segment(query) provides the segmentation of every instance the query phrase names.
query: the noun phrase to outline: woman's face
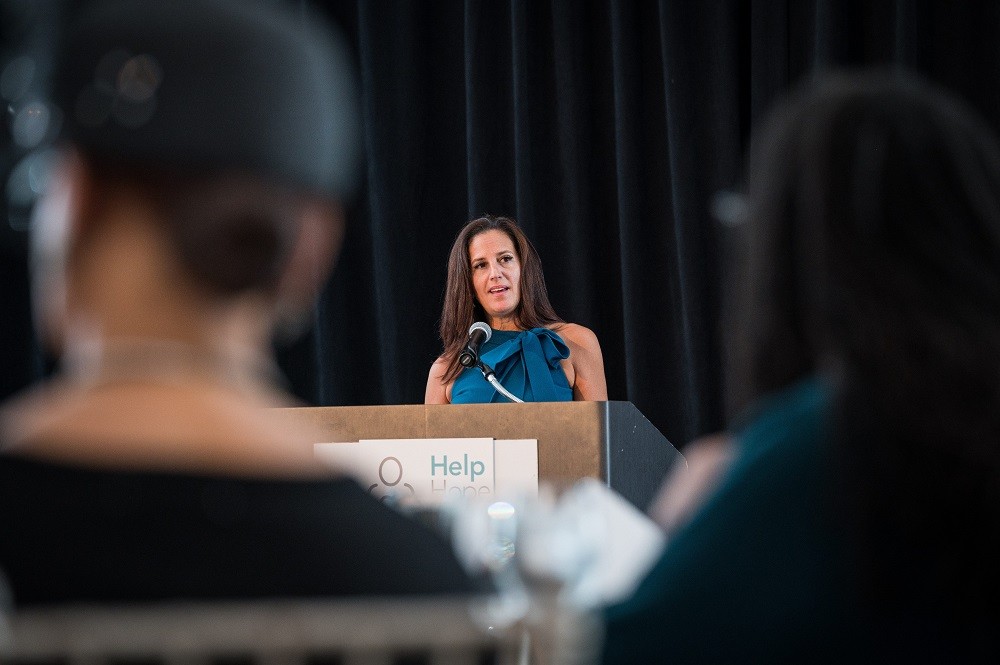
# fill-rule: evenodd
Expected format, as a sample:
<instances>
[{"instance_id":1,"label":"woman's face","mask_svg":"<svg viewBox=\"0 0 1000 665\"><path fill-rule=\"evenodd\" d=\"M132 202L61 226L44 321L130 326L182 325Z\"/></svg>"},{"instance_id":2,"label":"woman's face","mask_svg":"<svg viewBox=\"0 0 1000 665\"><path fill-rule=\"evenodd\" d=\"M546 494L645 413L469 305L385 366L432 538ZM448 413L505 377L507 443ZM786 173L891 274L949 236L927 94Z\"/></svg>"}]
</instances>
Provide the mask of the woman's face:
<instances>
[{"instance_id":1,"label":"woman's face","mask_svg":"<svg viewBox=\"0 0 1000 665\"><path fill-rule=\"evenodd\" d=\"M512 316L518 305L520 297L520 275L521 265L512 240L507 234L499 230L488 230L474 236L469 243L469 256L473 290L478 301L490 319L490 326L498 327L499 320Z\"/></svg>"}]
</instances>

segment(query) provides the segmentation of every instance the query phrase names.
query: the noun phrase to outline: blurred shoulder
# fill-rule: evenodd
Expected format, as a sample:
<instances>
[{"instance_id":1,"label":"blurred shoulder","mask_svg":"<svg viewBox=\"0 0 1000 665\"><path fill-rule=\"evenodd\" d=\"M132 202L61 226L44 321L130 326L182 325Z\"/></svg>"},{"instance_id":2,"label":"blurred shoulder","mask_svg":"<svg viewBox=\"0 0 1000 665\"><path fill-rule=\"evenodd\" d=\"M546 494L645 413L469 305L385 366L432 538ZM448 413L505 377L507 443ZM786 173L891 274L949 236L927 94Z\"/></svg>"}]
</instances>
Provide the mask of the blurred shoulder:
<instances>
[{"instance_id":1,"label":"blurred shoulder","mask_svg":"<svg viewBox=\"0 0 1000 665\"><path fill-rule=\"evenodd\" d=\"M71 399L72 395L58 380L45 383L40 383L30 387L10 398L0 406L0 447L14 447L46 433L48 429L72 420L77 410L75 406L78 400Z\"/></svg>"}]
</instances>

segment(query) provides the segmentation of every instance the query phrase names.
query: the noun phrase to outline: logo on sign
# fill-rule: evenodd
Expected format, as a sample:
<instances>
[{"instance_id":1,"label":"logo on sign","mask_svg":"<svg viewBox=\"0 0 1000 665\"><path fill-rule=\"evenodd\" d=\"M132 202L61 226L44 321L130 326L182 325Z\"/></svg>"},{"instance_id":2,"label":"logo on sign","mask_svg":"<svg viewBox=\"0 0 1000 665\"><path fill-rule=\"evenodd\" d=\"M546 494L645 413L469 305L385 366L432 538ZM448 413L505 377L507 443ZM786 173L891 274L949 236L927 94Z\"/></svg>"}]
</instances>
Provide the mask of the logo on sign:
<instances>
[{"instance_id":1,"label":"logo on sign","mask_svg":"<svg viewBox=\"0 0 1000 665\"><path fill-rule=\"evenodd\" d=\"M390 497L398 499L402 496L414 497L416 493L412 485L404 482L400 485L403 478L403 465L397 457L389 456L382 459L378 467L378 477L383 487L388 488L379 498L383 501ZM369 493L376 495L376 489L380 487L380 483L372 483L368 489ZM404 493L403 488L409 491Z\"/></svg>"}]
</instances>

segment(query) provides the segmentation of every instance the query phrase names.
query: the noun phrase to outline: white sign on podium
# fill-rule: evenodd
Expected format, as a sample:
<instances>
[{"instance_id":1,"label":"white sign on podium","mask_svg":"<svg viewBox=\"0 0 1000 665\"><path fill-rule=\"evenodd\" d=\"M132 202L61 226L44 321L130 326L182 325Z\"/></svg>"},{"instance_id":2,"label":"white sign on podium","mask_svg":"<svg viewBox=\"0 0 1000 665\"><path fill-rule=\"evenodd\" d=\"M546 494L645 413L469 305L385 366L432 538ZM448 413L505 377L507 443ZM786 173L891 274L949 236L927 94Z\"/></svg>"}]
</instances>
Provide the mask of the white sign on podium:
<instances>
[{"instance_id":1,"label":"white sign on podium","mask_svg":"<svg viewBox=\"0 0 1000 665\"><path fill-rule=\"evenodd\" d=\"M403 502L434 506L457 496L472 498L512 498L538 493L537 439L497 440L490 438L432 438L428 439L383 439L344 443L315 443L315 455L333 466L351 471L372 494L380 498L390 496Z\"/></svg>"}]
</instances>

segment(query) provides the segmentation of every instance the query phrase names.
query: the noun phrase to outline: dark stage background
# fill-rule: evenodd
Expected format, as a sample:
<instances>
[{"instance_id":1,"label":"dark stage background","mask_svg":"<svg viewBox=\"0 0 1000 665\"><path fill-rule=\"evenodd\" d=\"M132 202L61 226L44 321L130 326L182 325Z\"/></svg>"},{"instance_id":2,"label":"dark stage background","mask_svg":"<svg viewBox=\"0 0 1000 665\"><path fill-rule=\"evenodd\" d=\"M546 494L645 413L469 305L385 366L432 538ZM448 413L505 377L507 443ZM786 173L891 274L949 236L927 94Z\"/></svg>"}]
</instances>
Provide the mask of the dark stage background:
<instances>
[{"instance_id":1,"label":"dark stage background","mask_svg":"<svg viewBox=\"0 0 1000 665\"><path fill-rule=\"evenodd\" d=\"M349 233L336 272L315 313L315 327L301 339L281 348L281 361L296 393L315 405L416 403L422 401L428 367L439 351L436 326L442 301L446 254L461 224L484 211L518 218L542 257L552 301L561 317L593 328L603 346L610 399L632 401L676 445L724 425L719 330L721 288L720 230L710 214L713 193L736 186L748 133L769 103L797 79L835 67L880 64L916 69L963 95L995 122L1000 111L1000 2L783 0L678 1L552 0L475 1L293 0L296 7L314 6L337 20L357 51L364 111L365 186L351 207ZM0 397L22 388L46 369L31 333L23 206L13 205L0 232L0 277L2 289ZM43 89L45 50L73 2L1 0L2 66L24 51L34 55L38 70L29 90L3 102L7 109L0 147L2 183L26 152L13 144L9 126L19 107Z\"/></svg>"}]
</instances>

